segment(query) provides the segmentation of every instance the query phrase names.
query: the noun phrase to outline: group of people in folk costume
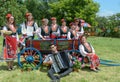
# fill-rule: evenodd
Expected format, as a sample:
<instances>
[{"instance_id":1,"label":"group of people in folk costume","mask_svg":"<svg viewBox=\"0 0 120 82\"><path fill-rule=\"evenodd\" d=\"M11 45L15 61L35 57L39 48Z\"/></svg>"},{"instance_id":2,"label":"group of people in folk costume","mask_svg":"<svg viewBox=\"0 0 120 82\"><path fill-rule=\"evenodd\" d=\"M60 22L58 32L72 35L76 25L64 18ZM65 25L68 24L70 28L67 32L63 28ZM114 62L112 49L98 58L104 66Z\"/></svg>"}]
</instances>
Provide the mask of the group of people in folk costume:
<instances>
[{"instance_id":1,"label":"group of people in folk costume","mask_svg":"<svg viewBox=\"0 0 120 82\"><path fill-rule=\"evenodd\" d=\"M52 17L51 20L52 24L49 26L48 24L49 20L45 18L43 19L42 20L42 26L36 30L36 33L40 39L46 40L47 39L56 39L61 38L70 40L71 39L78 39L79 37L80 36L84 34L84 31L82 26L80 26L80 19L75 19L75 22L72 22L68 25L70 25L70 29L66 24L66 20L65 19L61 19L61 25L60 27L57 23L57 19L54 17Z\"/></svg>"},{"instance_id":2,"label":"group of people in folk costume","mask_svg":"<svg viewBox=\"0 0 120 82\"><path fill-rule=\"evenodd\" d=\"M99 62L99 58L95 53L95 51L91 44L87 42L86 37L84 35L84 29L81 23L85 21L82 21L78 18L75 19L74 22L72 22L69 24L70 28L66 25L66 21L65 19L61 19L61 25L60 27L57 23L57 19L54 17L51 18L51 20L52 24L50 26L48 25L49 21L47 18L44 18L41 20L42 24L40 28L38 28L38 26L34 19L32 15L32 13L26 13L25 18L26 16L26 21L21 24L21 28L22 38L21 36L19 40L18 38L17 29L14 18L12 15L13 14L7 14L6 17L7 21L5 26L3 26L4 33L3 31L2 33L4 37L3 43L4 53L4 57L5 59L9 59L11 61L7 61L8 69L8 70L12 70L13 68L13 62L16 57L17 52L17 46L18 42L22 42L24 38L25 39L27 40L30 39L34 39L35 34L37 35L39 39L45 40L50 39L56 39L61 38L70 40L73 39L80 39L81 43L79 46L79 51L80 49L81 54L84 58L87 57L90 61L91 64L90 65L91 70L96 71L98 70ZM7 33L7 31L11 31L11 34ZM83 68L84 66L84 61L82 64Z\"/></svg>"}]
</instances>

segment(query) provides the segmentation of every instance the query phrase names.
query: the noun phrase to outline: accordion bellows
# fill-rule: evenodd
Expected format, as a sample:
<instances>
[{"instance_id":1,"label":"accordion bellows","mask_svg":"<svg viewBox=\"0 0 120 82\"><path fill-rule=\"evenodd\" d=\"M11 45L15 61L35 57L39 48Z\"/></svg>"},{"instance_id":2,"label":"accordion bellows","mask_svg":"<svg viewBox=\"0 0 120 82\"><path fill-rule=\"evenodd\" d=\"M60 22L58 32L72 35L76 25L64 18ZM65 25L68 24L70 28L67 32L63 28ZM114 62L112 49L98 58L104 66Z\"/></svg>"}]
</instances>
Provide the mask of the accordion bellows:
<instances>
[{"instance_id":1,"label":"accordion bellows","mask_svg":"<svg viewBox=\"0 0 120 82\"><path fill-rule=\"evenodd\" d=\"M65 69L69 68L70 62L68 56L65 52L59 52L61 53L53 54L51 57L53 61L53 64L52 65L56 73L57 73Z\"/></svg>"}]
</instances>

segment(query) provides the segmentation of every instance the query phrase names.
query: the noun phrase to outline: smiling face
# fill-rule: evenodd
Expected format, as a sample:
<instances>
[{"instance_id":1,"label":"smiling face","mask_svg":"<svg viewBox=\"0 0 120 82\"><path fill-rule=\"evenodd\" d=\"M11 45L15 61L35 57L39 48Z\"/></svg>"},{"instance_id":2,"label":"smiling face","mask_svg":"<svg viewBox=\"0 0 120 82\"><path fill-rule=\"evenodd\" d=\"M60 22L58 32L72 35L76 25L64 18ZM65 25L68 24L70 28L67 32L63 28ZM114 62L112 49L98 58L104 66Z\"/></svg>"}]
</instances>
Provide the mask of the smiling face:
<instances>
[{"instance_id":1,"label":"smiling face","mask_svg":"<svg viewBox=\"0 0 120 82\"><path fill-rule=\"evenodd\" d=\"M14 17L12 15L8 20L9 23L12 24L14 23Z\"/></svg>"},{"instance_id":2,"label":"smiling face","mask_svg":"<svg viewBox=\"0 0 120 82\"><path fill-rule=\"evenodd\" d=\"M65 26L66 26L66 22L62 22L62 25Z\"/></svg>"},{"instance_id":3,"label":"smiling face","mask_svg":"<svg viewBox=\"0 0 120 82\"><path fill-rule=\"evenodd\" d=\"M71 29L74 30L75 30L75 25L71 25Z\"/></svg>"},{"instance_id":4,"label":"smiling face","mask_svg":"<svg viewBox=\"0 0 120 82\"><path fill-rule=\"evenodd\" d=\"M33 16L31 15L28 16L28 21L29 21L33 20Z\"/></svg>"},{"instance_id":5,"label":"smiling face","mask_svg":"<svg viewBox=\"0 0 120 82\"><path fill-rule=\"evenodd\" d=\"M57 21L56 20L52 20L52 24L56 24Z\"/></svg>"},{"instance_id":6,"label":"smiling face","mask_svg":"<svg viewBox=\"0 0 120 82\"><path fill-rule=\"evenodd\" d=\"M49 20L47 19L43 19L42 22L43 25L48 25Z\"/></svg>"},{"instance_id":7,"label":"smiling face","mask_svg":"<svg viewBox=\"0 0 120 82\"><path fill-rule=\"evenodd\" d=\"M86 43L87 41L86 37L84 36L82 37L81 38L81 43Z\"/></svg>"},{"instance_id":8,"label":"smiling face","mask_svg":"<svg viewBox=\"0 0 120 82\"><path fill-rule=\"evenodd\" d=\"M79 20L76 20L75 23L75 25L78 25L79 24Z\"/></svg>"}]
</instances>

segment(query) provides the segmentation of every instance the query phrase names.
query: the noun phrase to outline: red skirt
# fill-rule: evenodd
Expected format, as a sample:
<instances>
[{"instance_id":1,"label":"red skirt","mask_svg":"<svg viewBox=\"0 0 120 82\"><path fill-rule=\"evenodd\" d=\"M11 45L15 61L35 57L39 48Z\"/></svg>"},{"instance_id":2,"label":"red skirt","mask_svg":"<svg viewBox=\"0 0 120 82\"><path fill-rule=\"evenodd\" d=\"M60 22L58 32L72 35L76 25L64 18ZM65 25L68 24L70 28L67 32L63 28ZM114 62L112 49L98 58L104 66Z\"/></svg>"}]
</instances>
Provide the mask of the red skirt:
<instances>
[{"instance_id":1,"label":"red skirt","mask_svg":"<svg viewBox=\"0 0 120 82\"><path fill-rule=\"evenodd\" d=\"M57 36L53 34L50 34L50 38L53 39L57 39Z\"/></svg>"},{"instance_id":2,"label":"red skirt","mask_svg":"<svg viewBox=\"0 0 120 82\"><path fill-rule=\"evenodd\" d=\"M89 56L90 58L91 64L90 68L91 66L91 69L96 68L100 65L100 61L98 56L95 54L91 55L93 56Z\"/></svg>"},{"instance_id":3,"label":"red skirt","mask_svg":"<svg viewBox=\"0 0 120 82\"><path fill-rule=\"evenodd\" d=\"M15 59L16 58L17 48L17 41L16 37L8 36L5 37L5 43L4 52L3 56L4 54L4 59Z\"/></svg>"},{"instance_id":4,"label":"red skirt","mask_svg":"<svg viewBox=\"0 0 120 82\"><path fill-rule=\"evenodd\" d=\"M60 36L60 38L66 39L68 37L66 36Z\"/></svg>"}]
</instances>

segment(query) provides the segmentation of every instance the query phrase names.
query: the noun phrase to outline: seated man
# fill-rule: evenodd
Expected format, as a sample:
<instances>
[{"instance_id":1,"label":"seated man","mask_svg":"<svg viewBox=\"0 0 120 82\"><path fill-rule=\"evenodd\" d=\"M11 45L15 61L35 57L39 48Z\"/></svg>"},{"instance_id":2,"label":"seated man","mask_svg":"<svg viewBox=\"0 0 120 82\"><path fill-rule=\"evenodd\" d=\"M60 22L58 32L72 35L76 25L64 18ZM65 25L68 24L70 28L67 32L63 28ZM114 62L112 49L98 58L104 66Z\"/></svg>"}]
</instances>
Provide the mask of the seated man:
<instances>
[{"instance_id":1,"label":"seated man","mask_svg":"<svg viewBox=\"0 0 120 82\"><path fill-rule=\"evenodd\" d=\"M71 69L72 65L70 62L70 60L67 54L64 52L61 53L57 51L57 47L53 44L51 44L50 47L52 51L52 54L48 55L44 61L43 63L44 65L48 65L51 64L51 67L48 72L48 76L53 80L55 81L60 79L62 77L68 75L71 71L72 73L72 67ZM59 74L57 76L53 75L55 74Z\"/></svg>"},{"instance_id":2,"label":"seated man","mask_svg":"<svg viewBox=\"0 0 120 82\"><path fill-rule=\"evenodd\" d=\"M95 51L93 47L90 43L88 43L85 36L83 35L81 38L81 46L80 44L79 49L80 51L82 56L85 58L87 57L90 61L90 69L96 72L98 71L98 67L100 63L99 57L95 54ZM84 63L83 61L82 67L84 67Z\"/></svg>"}]
</instances>

